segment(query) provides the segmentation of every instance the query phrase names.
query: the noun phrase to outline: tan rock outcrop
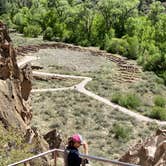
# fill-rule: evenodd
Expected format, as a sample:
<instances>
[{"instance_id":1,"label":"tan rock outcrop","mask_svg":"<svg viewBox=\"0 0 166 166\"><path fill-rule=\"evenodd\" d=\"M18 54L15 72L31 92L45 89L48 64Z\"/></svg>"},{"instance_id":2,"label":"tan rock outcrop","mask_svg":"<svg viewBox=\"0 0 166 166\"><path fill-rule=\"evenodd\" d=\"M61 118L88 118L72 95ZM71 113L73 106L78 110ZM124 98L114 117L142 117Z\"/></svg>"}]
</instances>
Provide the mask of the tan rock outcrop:
<instances>
[{"instance_id":1,"label":"tan rock outcrop","mask_svg":"<svg viewBox=\"0 0 166 166\"><path fill-rule=\"evenodd\" d=\"M60 146L62 140L60 134L56 131L58 130L54 129L52 130L46 134L44 135L44 139L48 142L50 149L57 148Z\"/></svg>"},{"instance_id":2,"label":"tan rock outcrop","mask_svg":"<svg viewBox=\"0 0 166 166\"><path fill-rule=\"evenodd\" d=\"M25 106L25 101L29 99L28 98L31 88L31 83L30 78L33 76L30 76L32 72L26 72L26 67L20 70L17 65L16 60L16 55L13 48L9 48L12 49L10 56L9 56L5 59L2 54L1 56L0 54L0 64L2 64L0 67L0 86L1 84L0 93L1 102L0 107L0 118L2 122L3 122L5 126L14 126L19 128L23 131L26 131L27 126L29 123L32 117L31 110L30 112L30 107Z\"/></svg>"},{"instance_id":3,"label":"tan rock outcrop","mask_svg":"<svg viewBox=\"0 0 166 166\"><path fill-rule=\"evenodd\" d=\"M32 71L31 66L30 64L26 64L22 69L21 71L22 75L21 84L21 92L23 99L27 101L31 91L32 87L31 81L32 79Z\"/></svg>"},{"instance_id":4,"label":"tan rock outcrop","mask_svg":"<svg viewBox=\"0 0 166 166\"><path fill-rule=\"evenodd\" d=\"M121 157L120 161L121 161L138 164L142 166L166 166L166 130L159 130L161 129L157 130L156 135L148 139L143 143L140 143L138 144L134 147L129 150L126 154Z\"/></svg>"},{"instance_id":5,"label":"tan rock outcrop","mask_svg":"<svg viewBox=\"0 0 166 166\"><path fill-rule=\"evenodd\" d=\"M32 143L37 147L34 147L34 155L36 152L36 154L41 152L46 151L50 148L48 144L36 129L35 130L30 127L30 123L32 118L32 111L29 103L29 97L32 86L31 82L32 78L32 71L31 66L30 64L26 64L20 68L18 67L16 59L16 53L11 43L11 40L7 41L3 35L3 27L1 28L0 26L0 38L2 39L0 42L0 121L0 125L3 125L4 129L13 128L17 129L18 132L22 132L25 136L25 143ZM40 165L50 165L50 156L46 156L41 159L39 159ZM30 165L35 165L34 162L31 162ZM4 46L5 44L5 48L4 50Z\"/></svg>"},{"instance_id":6,"label":"tan rock outcrop","mask_svg":"<svg viewBox=\"0 0 166 166\"><path fill-rule=\"evenodd\" d=\"M6 80L8 77L9 79L10 73L9 70L10 72L9 66L9 62L10 64L9 58L0 57L0 79Z\"/></svg>"}]
</instances>

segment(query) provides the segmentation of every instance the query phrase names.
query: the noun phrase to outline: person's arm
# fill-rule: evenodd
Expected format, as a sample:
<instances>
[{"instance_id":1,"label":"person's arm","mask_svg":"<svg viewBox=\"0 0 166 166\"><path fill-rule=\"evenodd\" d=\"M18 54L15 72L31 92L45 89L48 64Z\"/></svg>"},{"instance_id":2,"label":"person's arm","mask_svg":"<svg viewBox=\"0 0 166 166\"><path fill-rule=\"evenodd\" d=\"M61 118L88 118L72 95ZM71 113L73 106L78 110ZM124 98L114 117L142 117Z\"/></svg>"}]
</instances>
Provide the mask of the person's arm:
<instances>
[{"instance_id":1,"label":"person's arm","mask_svg":"<svg viewBox=\"0 0 166 166\"><path fill-rule=\"evenodd\" d=\"M88 155L88 145L85 141L81 144L83 145L84 154L87 155ZM89 163L89 162L86 158L82 158L82 164L85 165Z\"/></svg>"},{"instance_id":2,"label":"person's arm","mask_svg":"<svg viewBox=\"0 0 166 166\"><path fill-rule=\"evenodd\" d=\"M83 145L84 154L87 155L88 155L88 144L85 142L84 141L82 145Z\"/></svg>"}]
</instances>

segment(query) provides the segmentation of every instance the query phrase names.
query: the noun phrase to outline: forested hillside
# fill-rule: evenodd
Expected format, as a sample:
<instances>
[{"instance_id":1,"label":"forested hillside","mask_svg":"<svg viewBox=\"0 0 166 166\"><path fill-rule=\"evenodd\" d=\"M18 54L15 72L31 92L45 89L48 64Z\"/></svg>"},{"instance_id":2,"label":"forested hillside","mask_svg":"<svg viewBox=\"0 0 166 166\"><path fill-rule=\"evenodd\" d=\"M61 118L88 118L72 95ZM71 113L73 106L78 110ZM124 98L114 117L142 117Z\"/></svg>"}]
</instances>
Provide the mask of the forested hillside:
<instances>
[{"instance_id":1,"label":"forested hillside","mask_svg":"<svg viewBox=\"0 0 166 166\"><path fill-rule=\"evenodd\" d=\"M135 59L138 63L142 65L145 70L153 71L163 78L166 85L166 6L164 0L157 1L153 0L0 0L0 18L5 21L8 26L15 29L26 36L32 37L36 37L39 35L43 35L43 39L55 41L61 41L78 45L87 46L96 46L106 50L112 53L117 53L131 59Z\"/></svg>"}]
</instances>

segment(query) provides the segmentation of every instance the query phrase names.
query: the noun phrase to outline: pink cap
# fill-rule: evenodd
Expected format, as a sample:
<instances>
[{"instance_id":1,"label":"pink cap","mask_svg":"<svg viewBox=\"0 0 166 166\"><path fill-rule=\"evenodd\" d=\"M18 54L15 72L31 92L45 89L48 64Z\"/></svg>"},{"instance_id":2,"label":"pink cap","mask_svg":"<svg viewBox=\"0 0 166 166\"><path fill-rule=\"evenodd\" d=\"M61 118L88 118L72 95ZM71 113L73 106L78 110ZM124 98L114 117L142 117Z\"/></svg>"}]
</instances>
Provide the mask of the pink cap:
<instances>
[{"instance_id":1,"label":"pink cap","mask_svg":"<svg viewBox=\"0 0 166 166\"><path fill-rule=\"evenodd\" d=\"M83 141L82 136L79 134L75 134L71 137L74 142L80 142L82 145Z\"/></svg>"}]
</instances>

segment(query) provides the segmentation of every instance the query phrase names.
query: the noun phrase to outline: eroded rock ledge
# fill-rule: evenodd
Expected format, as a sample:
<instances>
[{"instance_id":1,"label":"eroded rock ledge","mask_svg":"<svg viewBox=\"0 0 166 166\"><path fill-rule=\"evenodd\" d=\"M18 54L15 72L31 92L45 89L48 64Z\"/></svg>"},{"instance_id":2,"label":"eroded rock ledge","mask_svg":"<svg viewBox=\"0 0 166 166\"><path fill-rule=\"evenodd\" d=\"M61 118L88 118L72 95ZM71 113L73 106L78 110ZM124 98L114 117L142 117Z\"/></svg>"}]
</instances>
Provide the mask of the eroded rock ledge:
<instances>
[{"instance_id":1,"label":"eroded rock ledge","mask_svg":"<svg viewBox=\"0 0 166 166\"><path fill-rule=\"evenodd\" d=\"M34 153L38 153L49 150L49 145L41 135L35 127L35 129L30 127L30 123L32 118L32 112L29 99L30 92L32 88L32 82L31 84L32 76L32 70L30 64L26 64L19 68L17 64L16 57L16 51L12 45L11 40L6 39L3 33L5 29L4 27L0 27L0 36L2 40L0 42L0 121L0 125L3 125L4 130L8 131L9 128L14 128L19 132L23 133L25 139L25 143L32 143L32 142L36 145ZM50 165L50 156L47 156L42 159L42 165ZM34 165L33 161L30 165ZM59 146L60 141L57 145ZM47 138L49 141L51 139Z\"/></svg>"},{"instance_id":2,"label":"eroded rock ledge","mask_svg":"<svg viewBox=\"0 0 166 166\"><path fill-rule=\"evenodd\" d=\"M147 139L144 143L139 143L129 150L126 154L121 157L120 161L128 162L132 163L139 164L142 166L165 166L166 164L166 130L164 130L158 129L155 136L152 137Z\"/></svg>"},{"instance_id":3,"label":"eroded rock ledge","mask_svg":"<svg viewBox=\"0 0 166 166\"><path fill-rule=\"evenodd\" d=\"M15 50L12 46L9 46L8 51L8 56L5 57L1 51L0 58L0 65L1 63L0 70L0 99L1 97L0 104L0 118L4 125L6 127L10 126L15 127L20 129L21 131L26 132L26 128L27 129L32 117L32 115L30 107L27 103L28 103L28 98L31 88L31 83L30 79L32 76L32 72L27 70L31 70L30 69L27 64L21 69L17 66ZM26 87L26 92L25 90Z\"/></svg>"}]
</instances>

